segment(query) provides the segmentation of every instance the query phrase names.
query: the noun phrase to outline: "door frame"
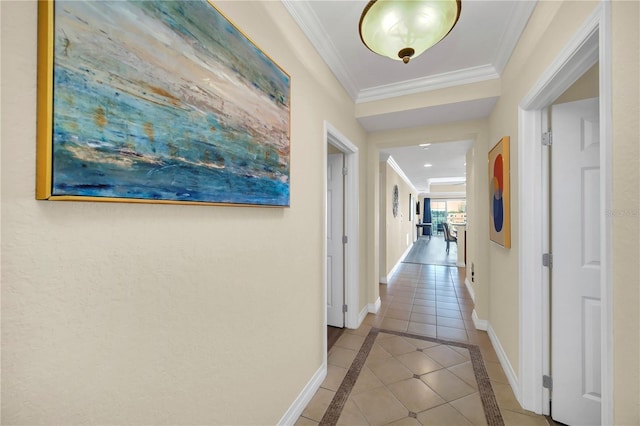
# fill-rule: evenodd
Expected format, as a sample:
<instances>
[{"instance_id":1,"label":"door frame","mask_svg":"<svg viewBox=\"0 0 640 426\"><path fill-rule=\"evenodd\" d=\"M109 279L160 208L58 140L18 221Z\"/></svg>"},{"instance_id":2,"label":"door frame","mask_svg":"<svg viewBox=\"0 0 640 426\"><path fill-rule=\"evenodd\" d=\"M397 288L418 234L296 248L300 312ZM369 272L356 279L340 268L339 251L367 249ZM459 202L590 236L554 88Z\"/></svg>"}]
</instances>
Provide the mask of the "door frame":
<instances>
[{"instance_id":1,"label":"door frame","mask_svg":"<svg viewBox=\"0 0 640 426\"><path fill-rule=\"evenodd\" d=\"M600 153L601 176L600 180L601 242L601 333L602 391L601 424L613 424L613 312L612 289L612 217L604 214L611 204L612 183L611 124L611 7L609 1L603 0L543 74L526 96L520 101L518 140L519 194L530 194L519 199L519 324L519 375L518 398L523 408L542 414L550 414L550 392L542 387L542 376L550 373L550 326L549 271L542 264L542 255L549 247L549 231L548 205L549 185L547 154L541 143L543 125L546 119L547 107L598 61L599 63Z\"/></svg>"},{"instance_id":2,"label":"door frame","mask_svg":"<svg viewBox=\"0 0 640 426\"><path fill-rule=\"evenodd\" d=\"M358 308L359 304L359 189L358 181L359 175L359 151L357 147L331 124L325 120L324 125L324 149L323 162L324 178L323 203L325 215L325 221L323 225L323 293L324 327L327 327L326 305L327 285L327 266L326 262L327 250L327 228L326 224L327 212L327 165L328 143L337 148L344 153L344 164L348 171L344 184L344 226L345 234L348 238L348 242L345 246L344 255L344 303L349 307L345 317L345 328L359 328ZM327 346L326 333L324 333L325 337L324 343L325 355Z\"/></svg>"}]
</instances>

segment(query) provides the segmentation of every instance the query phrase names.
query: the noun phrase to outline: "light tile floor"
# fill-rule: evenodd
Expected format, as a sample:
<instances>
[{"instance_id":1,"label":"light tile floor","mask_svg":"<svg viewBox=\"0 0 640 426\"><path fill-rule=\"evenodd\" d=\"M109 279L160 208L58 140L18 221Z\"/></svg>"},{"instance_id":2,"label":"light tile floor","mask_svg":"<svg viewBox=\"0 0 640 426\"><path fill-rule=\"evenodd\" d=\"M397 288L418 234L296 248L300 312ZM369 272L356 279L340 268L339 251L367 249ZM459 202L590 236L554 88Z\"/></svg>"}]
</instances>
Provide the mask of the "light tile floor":
<instances>
[{"instance_id":1,"label":"light tile floor","mask_svg":"<svg viewBox=\"0 0 640 426\"><path fill-rule=\"evenodd\" d=\"M486 332L475 330L472 319L473 303L464 284L464 268L403 263L388 284L380 286L381 310L376 314L369 314L360 328L356 330L347 329L328 354L328 372L327 377L298 420L297 425L314 425L319 424L372 327L476 345L479 347L491 385L505 425L548 425L546 418L523 410L515 398ZM341 413L338 424L351 425L486 425L486 421L468 350L464 348L390 334L382 331L377 337Z\"/></svg>"}]
</instances>

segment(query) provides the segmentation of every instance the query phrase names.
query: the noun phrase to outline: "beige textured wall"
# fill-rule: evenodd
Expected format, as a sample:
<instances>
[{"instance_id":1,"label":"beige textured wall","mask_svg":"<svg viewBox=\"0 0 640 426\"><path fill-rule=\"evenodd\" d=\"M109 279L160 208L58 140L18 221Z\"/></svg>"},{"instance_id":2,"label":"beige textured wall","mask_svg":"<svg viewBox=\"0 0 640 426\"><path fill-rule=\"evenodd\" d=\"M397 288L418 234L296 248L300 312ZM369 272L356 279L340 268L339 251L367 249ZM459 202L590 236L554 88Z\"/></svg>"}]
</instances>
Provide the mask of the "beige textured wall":
<instances>
[{"instance_id":1,"label":"beige textured wall","mask_svg":"<svg viewBox=\"0 0 640 426\"><path fill-rule=\"evenodd\" d=\"M292 76L291 208L244 208L35 201L36 1L1 2L2 98L1 136L2 144L2 424L276 424L322 363L323 315L322 255L323 239L323 120L327 119L361 149L362 205L365 199L366 150L364 133L353 117L353 104L279 2L215 2L224 12ZM361 247L366 247L365 216L361 209ZM361 266L361 289L365 289L365 268ZM362 306L367 303L368 293L360 296Z\"/></svg>"},{"instance_id":2,"label":"beige textured wall","mask_svg":"<svg viewBox=\"0 0 640 426\"><path fill-rule=\"evenodd\" d=\"M489 234L488 201L489 194L487 188L488 176L486 176L488 166L485 155L480 159L475 155L481 145L481 141L477 141L468 152L466 157L467 163L467 206L467 245L466 280L473 291L475 304L474 309L479 319L484 320L488 318L488 265L486 242Z\"/></svg>"},{"instance_id":3,"label":"beige textured wall","mask_svg":"<svg viewBox=\"0 0 640 426\"><path fill-rule=\"evenodd\" d=\"M554 105L580 100L597 97L599 96L599 63L596 63L593 67L584 74L569 88L559 97L553 102Z\"/></svg>"},{"instance_id":4,"label":"beige textured wall","mask_svg":"<svg viewBox=\"0 0 640 426\"><path fill-rule=\"evenodd\" d=\"M640 32L637 25L640 20L640 2L613 1L612 6L612 65L613 165L613 204L610 213L613 218L613 256L614 348L614 420L617 425L640 425L640 316L638 307L640 303L640 128Z\"/></svg>"},{"instance_id":5,"label":"beige textured wall","mask_svg":"<svg viewBox=\"0 0 640 426\"><path fill-rule=\"evenodd\" d=\"M430 187L431 192L430 195L434 198L438 196L438 193L460 193L462 199L464 198L466 190L466 184L457 185L449 184L433 185L433 183ZM455 196L451 195L447 195L446 198L456 198Z\"/></svg>"},{"instance_id":6,"label":"beige textured wall","mask_svg":"<svg viewBox=\"0 0 640 426\"><path fill-rule=\"evenodd\" d=\"M475 312L480 320L488 320L489 316L490 275L487 245L489 240L489 207L487 147L489 143L488 138L488 123L479 128L474 140L473 146L467 154L467 260L467 278L474 292ZM475 279L471 280L471 269L473 265Z\"/></svg>"},{"instance_id":7,"label":"beige textured wall","mask_svg":"<svg viewBox=\"0 0 640 426\"><path fill-rule=\"evenodd\" d=\"M386 229L387 223L387 216L388 206L390 202L390 194L387 188L387 170L390 169L385 161L379 163L379 179L380 185L379 195L380 199L379 206L379 214L380 218L379 225L379 244L382 249L379 252L379 271L380 277L386 278L388 270L387 267L387 233Z\"/></svg>"},{"instance_id":8,"label":"beige textured wall","mask_svg":"<svg viewBox=\"0 0 640 426\"><path fill-rule=\"evenodd\" d=\"M367 143L369 147L369 156L368 181L371 188L379 179L379 161L373 163L374 159L378 159L380 149L395 147L403 147L425 143L442 143L447 141L464 140L474 140L474 149L484 152L482 156L474 156L472 173L475 177L474 188L469 190L479 194L472 206L467 202L467 262L475 264L475 281L474 288L476 296L476 309L481 319L488 319L489 275L487 242L489 237L488 218L487 159L486 155L488 142L488 122L484 120L467 121L371 133L367 137ZM368 221L377 225L381 219L376 199L369 198ZM386 250L384 245L379 247L375 245L378 240L372 234L368 248L373 252ZM459 94L455 89L450 97L455 98ZM378 256L372 256L371 261L378 261ZM420 194L419 201L423 202L424 194ZM446 98L445 93L440 93L440 97ZM376 185L375 197L379 196Z\"/></svg>"},{"instance_id":9,"label":"beige textured wall","mask_svg":"<svg viewBox=\"0 0 640 426\"><path fill-rule=\"evenodd\" d=\"M381 200L384 196L384 202L383 207L385 215L386 244L383 246L386 252L385 260L386 264L381 268L381 274L383 270L388 274L401 258L402 256L413 243L413 238L415 231L415 227L414 222L410 221L409 208L409 196L412 192L411 188L388 163L384 163L385 170L384 177L385 186L381 192ZM399 191L397 216L393 217L393 189L396 184ZM413 191L414 196L418 195Z\"/></svg>"},{"instance_id":10,"label":"beige textured wall","mask_svg":"<svg viewBox=\"0 0 640 426\"><path fill-rule=\"evenodd\" d=\"M390 113L434 106L474 100L500 96L500 81L497 79L484 81L441 89L415 94L406 95L383 100L359 103L355 106L355 115L359 118L373 116L386 113Z\"/></svg>"},{"instance_id":11,"label":"beige textured wall","mask_svg":"<svg viewBox=\"0 0 640 426\"><path fill-rule=\"evenodd\" d=\"M640 272L639 195L638 106L640 93L639 82L639 45L638 20L640 16L638 2L614 1L611 3L613 42L612 60L613 110L613 165L613 204L609 214L613 215L613 234L614 360L614 399L615 425L640 424L640 353L638 343L640 324L638 312ZM518 372L518 225L518 199L523 195L517 193L517 107L519 102L584 21L593 12L596 2L539 2L515 51L502 76L503 94L490 117L490 135L493 142L505 135L511 136L512 216L512 249L508 251L489 243L490 283L489 319L514 369Z\"/></svg>"},{"instance_id":12,"label":"beige textured wall","mask_svg":"<svg viewBox=\"0 0 640 426\"><path fill-rule=\"evenodd\" d=\"M518 191L518 104L528 92L580 26L593 11L597 3L584 1L579 2L567 1L565 2L538 2L526 28L517 45L513 54L502 75L502 94L490 117L490 141L485 151L476 152L481 157L486 157L488 151L504 136L510 136L511 159L511 234L512 248L507 249L488 241L486 247L489 257L489 279L491 286L489 293L489 320L501 343L515 372L519 372L519 318L518 263L519 243L518 239L519 219L518 201L521 195Z\"/></svg>"}]
</instances>

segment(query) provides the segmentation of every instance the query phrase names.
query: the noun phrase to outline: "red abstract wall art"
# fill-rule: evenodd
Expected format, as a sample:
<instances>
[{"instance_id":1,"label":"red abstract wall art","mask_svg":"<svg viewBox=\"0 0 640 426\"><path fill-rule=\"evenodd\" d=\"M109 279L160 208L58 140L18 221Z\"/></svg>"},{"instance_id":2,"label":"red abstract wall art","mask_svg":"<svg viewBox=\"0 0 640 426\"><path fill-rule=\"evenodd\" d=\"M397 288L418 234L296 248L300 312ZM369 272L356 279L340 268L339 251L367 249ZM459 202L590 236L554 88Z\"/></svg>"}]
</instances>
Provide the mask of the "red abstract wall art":
<instances>
[{"instance_id":1,"label":"red abstract wall art","mask_svg":"<svg viewBox=\"0 0 640 426\"><path fill-rule=\"evenodd\" d=\"M511 248L510 221L510 174L509 137L505 136L493 147L489 153L489 177L490 199L490 239L500 245L506 248Z\"/></svg>"}]
</instances>

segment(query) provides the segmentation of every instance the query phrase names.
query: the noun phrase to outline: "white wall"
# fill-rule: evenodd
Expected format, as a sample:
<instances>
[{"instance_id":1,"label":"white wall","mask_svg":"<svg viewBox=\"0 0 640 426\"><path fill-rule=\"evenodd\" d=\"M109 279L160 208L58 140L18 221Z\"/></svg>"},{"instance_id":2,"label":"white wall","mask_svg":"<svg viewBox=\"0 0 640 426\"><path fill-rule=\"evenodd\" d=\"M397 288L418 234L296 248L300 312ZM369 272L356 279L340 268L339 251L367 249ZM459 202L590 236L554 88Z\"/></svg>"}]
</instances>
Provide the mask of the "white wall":
<instances>
[{"instance_id":1,"label":"white wall","mask_svg":"<svg viewBox=\"0 0 640 426\"><path fill-rule=\"evenodd\" d=\"M220 9L291 75L291 208L246 208L35 201L36 9L35 1L1 1L2 99L1 135L2 141L2 424L276 424L323 362L322 249L324 242L323 181L324 119L329 121L361 149L361 176L364 183L366 150L364 133L353 117L354 105L279 2L215 2ZM361 247L365 247L365 216L362 210ZM360 289L366 291L363 262ZM369 295L359 297L364 307Z\"/></svg>"}]
</instances>

